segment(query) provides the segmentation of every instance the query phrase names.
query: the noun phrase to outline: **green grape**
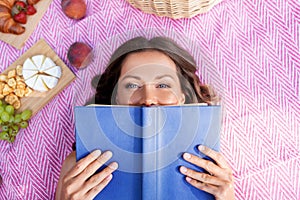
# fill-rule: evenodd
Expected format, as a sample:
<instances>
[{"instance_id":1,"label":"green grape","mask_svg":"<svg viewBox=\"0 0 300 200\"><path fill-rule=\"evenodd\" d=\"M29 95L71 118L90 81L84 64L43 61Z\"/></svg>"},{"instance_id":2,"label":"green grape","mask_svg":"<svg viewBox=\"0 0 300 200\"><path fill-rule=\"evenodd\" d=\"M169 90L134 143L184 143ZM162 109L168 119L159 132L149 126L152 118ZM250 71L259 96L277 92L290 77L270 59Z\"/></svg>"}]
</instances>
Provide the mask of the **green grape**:
<instances>
[{"instance_id":1,"label":"green grape","mask_svg":"<svg viewBox=\"0 0 300 200\"><path fill-rule=\"evenodd\" d=\"M16 114L14 118L14 123L20 123L22 121L21 114Z\"/></svg>"},{"instance_id":2,"label":"green grape","mask_svg":"<svg viewBox=\"0 0 300 200\"><path fill-rule=\"evenodd\" d=\"M7 122L10 120L10 116L9 113L8 113L4 111L4 112L1 113L1 118L3 122Z\"/></svg>"},{"instance_id":3,"label":"green grape","mask_svg":"<svg viewBox=\"0 0 300 200\"><path fill-rule=\"evenodd\" d=\"M20 127L23 128L27 128L28 126L28 122L27 121L23 121L20 123Z\"/></svg>"},{"instance_id":4,"label":"green grape","mask_svg":"<svg viewBox=\"0 0 300 200\"><path fill-rule=\"evenodd\" d=\"M0 135L0 139L3 140L8 140L9 138L9 136L7 132L1 132Z\"/></svg>"},{"instance_id":5,"label":"green grape","mask_svg":"<svg viewBox=\"0 0 300 200\"><path fill-rule=\"evenodd\" d=\"M2 126L2 131L7 132L9 128L6 124L5 126Z\"/></svg>"},{"instance_id":6,"label":"green grape","mask_svg":"<svg viewBox=\"0 0 300 200\"><path fill-rule=\"evenodd\" d=\"M26 120L30 119L30 118L32 114L31 110L26 110L22 112L21 115L22 120Z\"/></svg>"},{"instance_id":7,"label":"green grape","mask_svg":"<svg viewBox=\"0 0 300 200\"><path fill-rule=\"evenodd\" d=\"M9 135L11 135L13 131L13 129L9 127L8 131Z\"/></svg>"},{"instance_id":8,"label":"green grape","mask_svg":"<svg viewBox=\"0 0 300 200\"><path fill-rule=\"evenodd\" d=\"M14 114L14 107L12 105L8 105L5 107L5 111L9 114L11 115Z\"/></svg>"},{"instance_id":9,"label":"green grape","mask_svg":"<svg viewBox=\"0 0 300 200\"><path fill-rule=\"evenodd\" d=\"M1 104L0 109L0 115L4 110L4 108Z\"/></svg>"},{"instance_id":10,"label":"green grape","mask_svg":"<svg viewBox=\"0 0 300 200\"><path fill-rule=\"evenodd\" d=\"M13 125L12 128L12 133L11 134L12 136L16 136L19 130L19 127L17 125Z\"/></svg>"},{"instance_id":11,"label":"green grape","mask_svg":"<svg viewBox=\"0 0 300 200\"><path fill-rule=\"evenodd\" d=\"M0 105L1 107L3 103L1 99L0 101Z\"/></svg>"},{"instance_id":12,"label":"green grape","mask_svg":"<svg viewBox=\"0 0 300 200\"><path fill-rule=\"evenodd\" d=\"M12 125L12 128L13 130L18 132L19 131L19 127L16 125Z\"/></svg>"},{"instance_id":13,"label":"green grape","mask_svg":"<svg viewBox=\"0 0 300 200\"><path fill-rule=\"evenodd\" d=\"M11 115L9 121L9 123L13 123L14 121L14 117L15 116Z\"/></svg>"},{"instance_id":14,"label":"green grape","mask_svg":"<svg viewBox=\"0 0 300 200\"><path fill-rule=\"evenodd\" d=\"M3 122L1 118L0 117L0 126Z\"/></svg>"}]
</instances>

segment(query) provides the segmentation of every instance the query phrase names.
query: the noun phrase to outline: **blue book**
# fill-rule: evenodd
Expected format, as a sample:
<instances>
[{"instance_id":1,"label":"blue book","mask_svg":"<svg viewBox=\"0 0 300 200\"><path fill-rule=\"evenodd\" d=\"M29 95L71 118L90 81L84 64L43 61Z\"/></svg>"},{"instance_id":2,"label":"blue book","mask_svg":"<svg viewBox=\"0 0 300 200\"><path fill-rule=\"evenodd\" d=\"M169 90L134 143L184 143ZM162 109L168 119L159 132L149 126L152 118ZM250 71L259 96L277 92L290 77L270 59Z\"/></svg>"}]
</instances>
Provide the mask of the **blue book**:
<instances>
[{"instance_id":1,"label":"blue book","mask_svg":"<svg viewBox=\"0 0 300 200\"><path fill-rule=\"evenodd\" d=\"M111 106L103 105L83 106L75 107L76 156L77 160L83 158L95 149L99 149L103 152L109 150L113 152L113 157L110 162L114 161L118 162L119 166L118 170L114 172L113 178L106 188L97 195L95 199L141 200L170 199L174 200L215 199L212 195L197 189L186 182L183 175L178 171L181 165L200 171L204 170L189 163L182 159L182 155L185 151L208 159L196 149L198 145L202 144L219 152L220 140L221 106L205 106L197 104L189 104L191 105L175 106L140 107L132 106Z\"/></svg>"}]
</instances>

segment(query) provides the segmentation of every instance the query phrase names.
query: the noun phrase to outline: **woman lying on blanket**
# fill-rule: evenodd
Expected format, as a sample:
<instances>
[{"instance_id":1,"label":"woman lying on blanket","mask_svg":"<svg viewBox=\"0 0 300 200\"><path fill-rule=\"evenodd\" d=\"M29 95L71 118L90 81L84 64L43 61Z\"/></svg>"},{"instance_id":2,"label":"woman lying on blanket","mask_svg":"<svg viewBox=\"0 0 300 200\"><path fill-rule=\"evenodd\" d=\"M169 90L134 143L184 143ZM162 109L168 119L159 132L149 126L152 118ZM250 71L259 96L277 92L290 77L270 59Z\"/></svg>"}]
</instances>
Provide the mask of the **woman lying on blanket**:
<instances>
[{"instance_id":1,"label":"woman lying on blanket","mask_svg":"<svg viewBox=\"0 0 300 200\"><path fill-rule=\"evenodd\" d=\"M149 40L139 37L126 42L115 51L106 70L102 75L99 81L95 98L97 104L109 104L132 105L144 106L163 105L176 105L192 103L203 103L213 104L216 99L209 91L208 87L200 84L199 77L195 75L196 69L196 65L192 56L176 44L170 39L159 37ZM56 199L92 199L107 186L113 177L112 174L119 167L115 161L111 163L99 173L94 174L103 164L108 162L112 155L110 151L102 152L96 150L76 163L75 154L75 150L67 157L63 164L56 192ZM183 153L183 157L186 161L206 170L209 173L203 173L181 166L179 171L185 176L185 180L194 187L212 194L216 199L227 200L234 199L233 177L231 168L222 155L206 147L201 148L201 145L198 149L216 162L212 162L198 157L198 156L187 153Z\"/></svg>"}]
</instances>

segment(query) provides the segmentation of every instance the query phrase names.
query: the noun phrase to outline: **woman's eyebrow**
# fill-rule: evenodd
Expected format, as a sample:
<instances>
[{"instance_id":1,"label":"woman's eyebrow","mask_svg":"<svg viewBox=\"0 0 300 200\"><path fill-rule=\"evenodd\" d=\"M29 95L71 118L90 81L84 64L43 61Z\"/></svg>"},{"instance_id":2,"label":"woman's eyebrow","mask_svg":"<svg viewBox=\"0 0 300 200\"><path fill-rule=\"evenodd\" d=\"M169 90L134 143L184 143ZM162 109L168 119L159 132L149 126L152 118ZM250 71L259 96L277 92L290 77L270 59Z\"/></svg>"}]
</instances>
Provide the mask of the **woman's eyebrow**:
<instances>
[{"instance_id":1,"label":"woman's eyebrow","mask_svg":"<svg viewBox=\"0 0 300 200\"><path fill-rule=\"evenodd\" d=\"M166 78L170 78L174 80L176 79L174 76L167 74L163 75L160 75L155 77L155 81L156 80L162 79L168 77Z\"/></svg>"},{"instance_id":2,"label":"woman's eyebrow","mask_svg":"<svg viewBox=\"0 0 300 200\"><path fill-rule=\"evenodd\" d=\"M120 80L128 79L126 78L131 78L139 80L140 80L142 79L138 76L131 75L127 75L125 76Z\"/></svg>"}]
</instances>

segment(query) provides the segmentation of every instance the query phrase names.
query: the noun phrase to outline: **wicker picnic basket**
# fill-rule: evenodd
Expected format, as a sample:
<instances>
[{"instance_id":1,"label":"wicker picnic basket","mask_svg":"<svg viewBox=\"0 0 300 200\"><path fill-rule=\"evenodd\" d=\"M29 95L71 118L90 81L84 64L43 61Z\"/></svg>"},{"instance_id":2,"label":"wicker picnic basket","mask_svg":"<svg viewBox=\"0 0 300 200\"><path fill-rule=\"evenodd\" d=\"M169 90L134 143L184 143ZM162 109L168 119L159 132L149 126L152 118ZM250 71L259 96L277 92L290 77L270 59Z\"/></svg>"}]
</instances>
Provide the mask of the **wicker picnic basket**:
<instances>
[{"instance_id":1,"label":"wicker picnic basket","mask_svg":"<svg viewBox=\"0 0 300 200\"><path fill-rule=\"evenodd\" d=\"M159 16L164 16L176 19L183 18L190 18L202 13L208 12L210 9L220 2L222 1L220 0L126 0L133 6L141 10L146 13L155 14Z\"/></svg>"}]
</instances>

